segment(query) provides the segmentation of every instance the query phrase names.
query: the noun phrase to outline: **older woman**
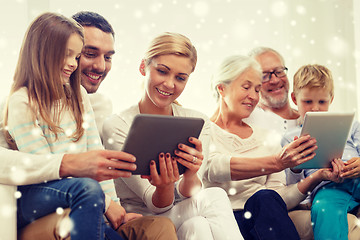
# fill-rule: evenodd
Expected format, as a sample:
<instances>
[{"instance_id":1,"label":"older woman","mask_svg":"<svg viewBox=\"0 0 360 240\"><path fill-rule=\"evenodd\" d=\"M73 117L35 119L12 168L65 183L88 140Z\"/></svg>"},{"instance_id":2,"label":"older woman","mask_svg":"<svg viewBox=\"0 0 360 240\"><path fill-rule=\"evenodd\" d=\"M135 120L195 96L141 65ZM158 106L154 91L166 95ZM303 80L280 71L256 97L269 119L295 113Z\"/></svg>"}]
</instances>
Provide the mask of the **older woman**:
<instances>
[{"instance_id":1,"label":"older woman","mask_svg":"<svg viewBox=\"0 0 360 240\"><path fill-rule=\"evenodd\" d=\"M218 108L211 120L216 124L212 124L212 134L213 146L210 146L211 151L209 156L208 169L205 179L206 186L218 186L227 191L236 218L240 229L245 239L299 239L299 236L291 220L288 216L287 210L292 208L305 198L308 191L312 190L315 185L324 179L335 179L339 170L335 167L333 171L324 168L314 176L296 184L287 186L285 177L284 168L293 166L313 158L316 147L316 140L305 135L281 149L279 140L265 130L247 124L242 120L251 114L259 100L259 95L262 79L262 72L258 63L250 57L240 56L233 56L226 59L221 65L214 78L215 87L218 98Z\"/></svg>"}]
</instances>

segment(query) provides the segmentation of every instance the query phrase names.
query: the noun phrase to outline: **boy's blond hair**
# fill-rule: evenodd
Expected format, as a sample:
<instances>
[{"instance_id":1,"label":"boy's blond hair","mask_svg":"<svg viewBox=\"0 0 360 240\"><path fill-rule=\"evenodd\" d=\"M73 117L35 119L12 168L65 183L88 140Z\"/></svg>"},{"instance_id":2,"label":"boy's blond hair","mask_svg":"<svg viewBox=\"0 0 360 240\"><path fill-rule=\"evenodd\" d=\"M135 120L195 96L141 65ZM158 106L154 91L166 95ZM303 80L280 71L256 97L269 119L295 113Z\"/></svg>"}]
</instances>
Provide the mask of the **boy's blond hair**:
<instances>
[{"instance_id":1,"label":"boy's blond hair","mask_svg":"<svg viewBox=\"0 0 360 240\"><path fill-rule=\"evenodd\" d=\"M293 87L294 94L297 95L300 90L304 88L323 88L328 90L331 97L335 96L334 95L334 87L333 78L330 70L324 66L316 64L311 64L302 66L298 69L294 76Z\"/></svg>"}]
</instances>

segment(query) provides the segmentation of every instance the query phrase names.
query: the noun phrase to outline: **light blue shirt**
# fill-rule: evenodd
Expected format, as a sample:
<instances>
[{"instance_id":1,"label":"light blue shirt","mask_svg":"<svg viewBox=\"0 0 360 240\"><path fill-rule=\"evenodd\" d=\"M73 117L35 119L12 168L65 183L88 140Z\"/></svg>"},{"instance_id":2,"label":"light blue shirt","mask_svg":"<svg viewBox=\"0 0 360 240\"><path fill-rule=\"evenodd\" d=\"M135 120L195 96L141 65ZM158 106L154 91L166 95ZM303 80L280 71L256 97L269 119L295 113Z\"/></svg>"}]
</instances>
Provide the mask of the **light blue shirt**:
<instances>
[{"instance_id":1,"label":"light blue shirt","mask_svg":"<svg viewBox=\"0 0 360 240\"><path fill-rule=\"evenodd\" d=\"M345 162L349 160L354 157L360 157L360 125L358 121L354 121L351 129L350 134L347 140L342 158L343 161ZM299 173L293 173L290 169L286 169L286 176L287 184L292 184L297 182L309 176L319 169L305 169ZM298 126L286 132L283 137L281 143L282 147L293 141L295 136L299 136L302 128L302 126ZM312 192L308 201L313 198L318 189L326 184L330 183L330 181L322 181Z\"/></svg>"}]
</instances>

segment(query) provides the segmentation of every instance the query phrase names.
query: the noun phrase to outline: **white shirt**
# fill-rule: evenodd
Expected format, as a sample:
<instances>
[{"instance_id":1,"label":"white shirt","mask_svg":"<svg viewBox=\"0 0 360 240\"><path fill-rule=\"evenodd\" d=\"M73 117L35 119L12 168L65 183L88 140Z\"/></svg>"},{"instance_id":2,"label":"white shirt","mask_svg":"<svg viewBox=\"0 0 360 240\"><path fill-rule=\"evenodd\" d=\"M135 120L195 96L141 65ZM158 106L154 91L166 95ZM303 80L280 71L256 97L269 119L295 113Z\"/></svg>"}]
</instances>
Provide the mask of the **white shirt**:
<instances>
[{"instance_id":1,"label":"white shirt","mask_svg":"<svg viewBox=\"0 0 360 240\"><path fill-rule=\"evenodd\" d=\"M266 111L261 108L257 106L248 118L244 119L244 123L245 122L253 126L261 127L261 128L273 131L275 133L279 134L280 139L279 140L279 144L280 142L282 137L288 129L291 129L297 126L297 119L290 119L290 120L282 118L282 117L270 111Z\"/></svg>"}]
</instances>

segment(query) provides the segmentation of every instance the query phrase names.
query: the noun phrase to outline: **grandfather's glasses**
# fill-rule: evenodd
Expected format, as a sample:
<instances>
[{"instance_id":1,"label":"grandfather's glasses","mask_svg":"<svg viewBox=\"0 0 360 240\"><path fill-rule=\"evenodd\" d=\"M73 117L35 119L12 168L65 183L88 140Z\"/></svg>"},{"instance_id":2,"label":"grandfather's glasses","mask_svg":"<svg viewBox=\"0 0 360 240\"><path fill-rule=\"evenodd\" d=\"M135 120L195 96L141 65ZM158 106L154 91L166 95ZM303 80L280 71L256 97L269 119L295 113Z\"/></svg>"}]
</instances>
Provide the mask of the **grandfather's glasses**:
<instances>
[{"instance_id":1,"label":"grandfather's glasses","mask_svg":"<svg viewBox=\"0 0 360 240\"><path fill-rule=\"evenodd\" d=\"M272 74L273 74L277 77L279 78L282 77L286 76L288 68L284 67L282 68L278 68L273 71L269 72L263 72L262 80L262 84L263 83L270 81Z\"/></svg>"}]
</instances>

